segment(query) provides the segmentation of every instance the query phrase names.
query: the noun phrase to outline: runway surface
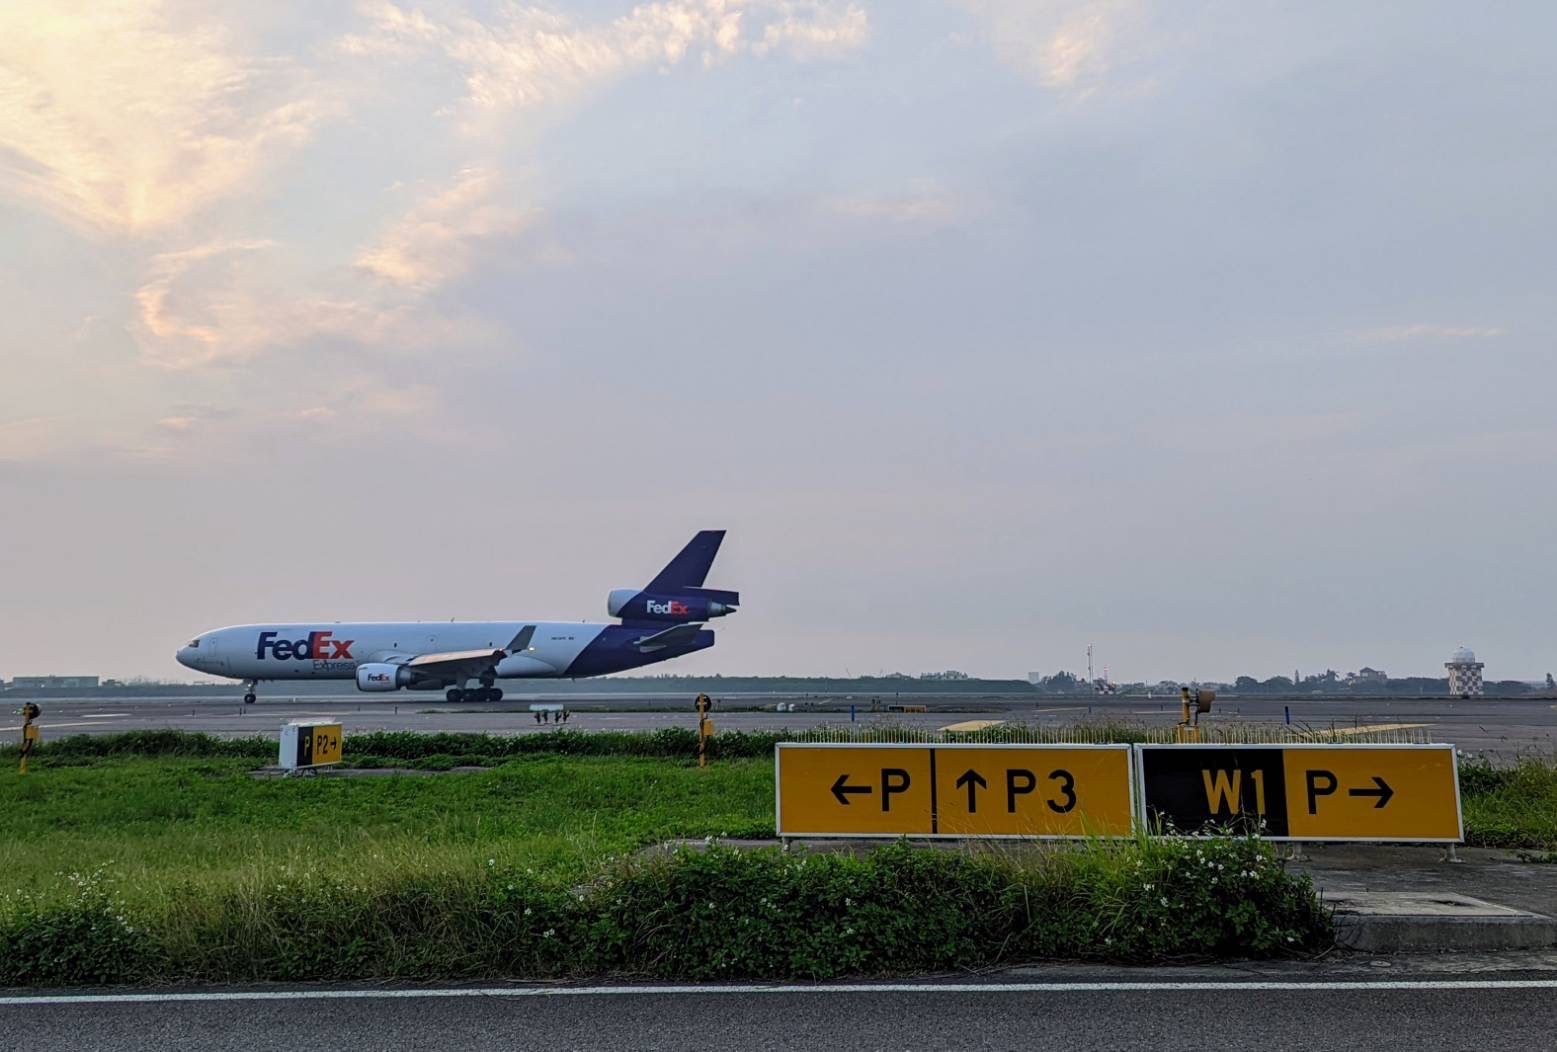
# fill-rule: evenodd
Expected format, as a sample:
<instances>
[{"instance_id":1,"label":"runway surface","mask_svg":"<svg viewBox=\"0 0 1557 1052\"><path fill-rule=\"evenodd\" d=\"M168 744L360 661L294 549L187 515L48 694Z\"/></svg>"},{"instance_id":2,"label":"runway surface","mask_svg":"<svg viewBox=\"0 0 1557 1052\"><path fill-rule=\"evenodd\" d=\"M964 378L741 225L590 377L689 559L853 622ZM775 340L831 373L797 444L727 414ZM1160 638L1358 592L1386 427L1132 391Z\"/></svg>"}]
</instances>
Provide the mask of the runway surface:
<instances>
[{"instance_id":1,"label":"runway surface","mask_svg":"<svg viewBox=\"0 0 1557 1052\"><path fill-rule=\"evenodd\" d=\"M258 704L243 706L239 690L186 698L40 698L44 711L39 723L47 739L70 734L173 728L224 735L274 734L289 719L326 718L342 721L348 733L372 730L457 731L496 733L547 733L554 725L537 723L528 707L533 701L565 702L571 713L569 729L637 731L697 726L690 698L680 695L556 695L511 693L499 704L449 705L438 695L399 694L386 698L366 696L345 687L340 694L294 697L280 684L265 684ZM1291 724L1330 733L1340 742L1376 731L1456 744L1465 750L1501 757L1557 754L1557 703L1550 699L1221 698L1205 723ZM1058 699L934 696L901 699L931 709L924 713L871 713L869 696L716 695L715 723L720 731L838 728L854 727L890 724L933 730L971 720L994 720L1051 726L1103 720L1170 726L1178 719L1178 700L1136 698ZM20 720L0 715L0 735L16 734ZM774 712L780 700L803 707L801 712ZM5 712L21 703L7 699Z\"/></svg>"},{"instance_id":2,"label":"runway surface","mask_svg":"<svg viewBox=\"0 0 1557 1052\"><path fill-rule=\"evenodd\" d=\"M1557 980L1548 972L1517 976L1501 973L1442 978L1319 982L1279 975L1250 980L1177 978L1173 969L1141 969L1105 978L870 985L508 988L325 991L312 989L181 996L151 991L144 1000L0 1001L0 1027L11 1047L41 1052L171 1049L241 1050L562 1049L1094 1049L1202 1050L1208 1048L1255 1048L1270 1052L1348 1048L1391 1049L1546 1048L1557 1025Z\"/></svg>"}]
</instances>

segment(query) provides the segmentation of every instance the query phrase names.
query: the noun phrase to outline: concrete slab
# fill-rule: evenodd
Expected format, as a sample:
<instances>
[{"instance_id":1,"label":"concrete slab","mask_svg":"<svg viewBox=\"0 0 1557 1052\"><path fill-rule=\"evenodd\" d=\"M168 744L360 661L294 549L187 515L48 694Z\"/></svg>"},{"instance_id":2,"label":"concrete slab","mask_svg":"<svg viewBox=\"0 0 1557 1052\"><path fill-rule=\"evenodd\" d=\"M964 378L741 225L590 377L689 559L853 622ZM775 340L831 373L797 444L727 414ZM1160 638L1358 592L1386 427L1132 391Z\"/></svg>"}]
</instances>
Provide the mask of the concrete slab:
<instances>
[{"instance_id":1,"label":"concrete slab","mask_svg":"<svg viewBox=\"0 0 1557 1052\"><path fill-rule=\"evenodd\" d=\"M1557 922L1549 917L1459 894L1412 891L1345 891L1326 894L1323 899L1334 908L1337 944L1343 948L1376 953L1535 950L1557 947Z\"/></svg>"}]
</instances>

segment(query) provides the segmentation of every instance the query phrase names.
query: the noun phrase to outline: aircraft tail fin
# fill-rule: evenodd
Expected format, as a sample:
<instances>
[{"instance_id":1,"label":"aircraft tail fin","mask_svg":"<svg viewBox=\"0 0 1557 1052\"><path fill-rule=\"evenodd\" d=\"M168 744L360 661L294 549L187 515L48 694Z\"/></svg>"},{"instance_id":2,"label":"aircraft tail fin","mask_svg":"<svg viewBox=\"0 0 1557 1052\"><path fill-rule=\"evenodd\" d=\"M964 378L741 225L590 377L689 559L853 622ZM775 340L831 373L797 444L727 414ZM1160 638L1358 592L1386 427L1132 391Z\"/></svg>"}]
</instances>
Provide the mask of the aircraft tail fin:
<instances>
[{"instance_id":1,"label":"aircraft tail fin","mask_svg":"<svg viewBox=\"0 0 1557 1052\"><path fill-rule=\"evenodd\" d=\"M674 590L701 587L705 580L725 535L725 530L704 530L699 532L660 572L647 586L646 592L669 592Z\"/></svg>"}]
</instances>

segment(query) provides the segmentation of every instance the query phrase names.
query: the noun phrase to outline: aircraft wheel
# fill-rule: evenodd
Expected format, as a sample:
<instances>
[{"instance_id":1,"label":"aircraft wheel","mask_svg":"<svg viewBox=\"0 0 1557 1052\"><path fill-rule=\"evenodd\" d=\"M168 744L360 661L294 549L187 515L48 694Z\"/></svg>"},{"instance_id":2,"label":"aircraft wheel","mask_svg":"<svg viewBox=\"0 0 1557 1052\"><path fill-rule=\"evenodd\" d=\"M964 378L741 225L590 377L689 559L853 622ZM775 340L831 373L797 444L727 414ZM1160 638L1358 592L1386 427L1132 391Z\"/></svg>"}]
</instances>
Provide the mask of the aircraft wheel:
<instances>
[{"instance_id":1,"label":"aircraft wheel","mask_svg":"<svg viewBox=\"0 0 1557 1052\"><path fill-rule=\"evenodd\" d=\"M243 702L246 704L254 704L257 699L255 693L246 693L243 697Z\"/></svg>"},{"instance_id":2,"label":"aircraft wheel","mask_svg":"<svg viewBox=\"0 0 1557 1052\"><path fill-rule=\"evenodd\" d=\"M455 704L460 704L466 700L465 691L458 688L451 688L446 693L446 699L448 703Z\"/></svg>"}]
</instances>

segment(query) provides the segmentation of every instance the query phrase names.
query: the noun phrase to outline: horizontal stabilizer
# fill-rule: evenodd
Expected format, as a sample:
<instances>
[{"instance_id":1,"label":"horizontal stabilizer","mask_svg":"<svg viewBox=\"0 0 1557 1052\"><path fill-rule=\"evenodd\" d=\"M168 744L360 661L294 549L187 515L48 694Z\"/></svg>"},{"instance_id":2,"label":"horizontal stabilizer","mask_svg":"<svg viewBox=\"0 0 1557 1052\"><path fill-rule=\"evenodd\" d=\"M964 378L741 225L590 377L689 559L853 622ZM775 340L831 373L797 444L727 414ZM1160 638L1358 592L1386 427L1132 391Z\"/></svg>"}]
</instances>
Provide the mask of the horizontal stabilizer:
<instances>
[{"instance_id":1,"label":"horizontal stabilizer","mask_svg":"<svg viewBox=\"0 0 1557 1052\"><path fill-rule=\"evenodd\" d=\"M720 603L730 606L738 606L740 602L740 596L738 591L697 587L687 587L680 589L681 594L692 597L706 599L711 602Z\"/></svg>"},{"instance_id":2,"label":"horizontal stabilizer","mask_svg":"<svg viewBox=\"0 0 1557 1052\"><path fill-rule=\"evenodd\" d=\"M693 623L689 624L679 624L635 641L636 648L641 652L648 652L686 643L692 642L703 628L702 624Z\"/></svg>"}]
</instances>

